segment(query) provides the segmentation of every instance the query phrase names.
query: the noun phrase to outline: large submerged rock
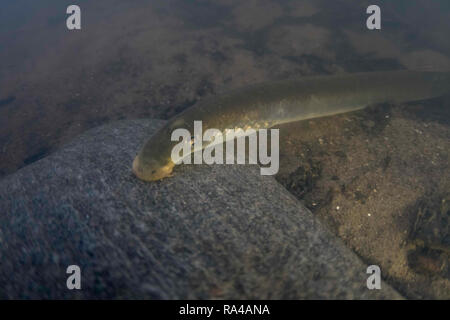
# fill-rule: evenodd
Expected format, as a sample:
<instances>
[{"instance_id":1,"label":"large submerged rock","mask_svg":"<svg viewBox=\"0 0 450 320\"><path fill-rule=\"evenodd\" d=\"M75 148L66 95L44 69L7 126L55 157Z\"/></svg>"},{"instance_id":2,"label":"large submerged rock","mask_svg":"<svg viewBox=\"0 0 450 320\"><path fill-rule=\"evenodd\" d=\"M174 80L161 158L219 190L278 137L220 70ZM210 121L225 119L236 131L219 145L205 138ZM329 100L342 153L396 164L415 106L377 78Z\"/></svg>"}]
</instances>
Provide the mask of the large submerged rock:
<instances>
[{"instance_id":1,"label":"large submerged rock","mask_svg":"<svg viewBox=\"0 0 450 320\"><path fill-rule=\"evenodd\" d=\"M0 298L234 298L289 299L318 298L401 298L394 290L384 283L381 290L369 290L366 286L366 265L316 221L312 214L271 177L261 175L256 166L177 166L175 177L155 183L148 183L137 180L130 171L131 162L140 146L164 122L152 120L118 122L91 130L49 157L28 166L0 181ZM81 290L67 290L68 265L78 265L81 269Z\"/></svg>"}]
</instances>

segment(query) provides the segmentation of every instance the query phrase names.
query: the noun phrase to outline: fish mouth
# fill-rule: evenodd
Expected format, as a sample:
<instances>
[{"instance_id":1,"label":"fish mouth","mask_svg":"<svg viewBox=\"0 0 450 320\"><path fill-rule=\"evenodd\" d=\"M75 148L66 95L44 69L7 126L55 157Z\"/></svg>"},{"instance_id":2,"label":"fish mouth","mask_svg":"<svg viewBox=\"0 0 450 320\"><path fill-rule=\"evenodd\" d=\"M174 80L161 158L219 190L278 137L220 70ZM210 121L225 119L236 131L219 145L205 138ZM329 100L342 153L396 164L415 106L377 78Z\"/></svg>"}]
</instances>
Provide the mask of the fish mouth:
<instances>
[{"instance_id":1,"label":"fish mouth","mask_svg":"<svg viewBox=\"0 0 450 320\"><path fill-rule=\"evenodd\" d=\"M145 172L142 167L139 160L139 156L136 156L132 164L132 171L133 173L138 179L149 182L159 180L155 178L154 177L145 175Z\"/></svg>"},{"instance_id":2,"label":"fish mouth","mask_svg":"<svg viewBox=\"0 0 450 320\"><path fill-rule=\"evenodd\" d=\"M133 161L132 166L132 171L136 177L143 180L141 173L139 161L137 155Z\"/></svg>"},{"instance_id":3,"label":"fish mouth","mask_svg":"<svg viewBox=\"0 0 450 320\"><path fill-rule=\"evenodd\" d=\"M141 180L150 182L153 181L157 181L171 176L172 170L174 166L175 165L171 162L170 162L156 170L155 170L150 174L146 173L143 169L140 163L139 156L136 156L136 157L133 162L132 167L132 171L135 175L135 176Z\"/></svg>"}]
</instances>

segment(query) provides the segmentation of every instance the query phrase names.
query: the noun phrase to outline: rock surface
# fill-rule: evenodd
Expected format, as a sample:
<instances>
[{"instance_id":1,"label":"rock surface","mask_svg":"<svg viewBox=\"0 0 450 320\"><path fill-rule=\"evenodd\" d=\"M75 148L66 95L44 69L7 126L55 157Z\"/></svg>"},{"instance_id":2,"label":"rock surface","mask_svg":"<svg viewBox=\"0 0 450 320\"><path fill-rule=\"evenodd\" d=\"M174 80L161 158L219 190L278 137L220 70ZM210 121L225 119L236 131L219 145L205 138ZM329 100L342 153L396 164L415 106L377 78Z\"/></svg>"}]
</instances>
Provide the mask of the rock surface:
<instances>
[{"instance_id":1,"label":"rock surface","mask_svg":"<svg viewBox=\"0 0 450 320\"><path fill-rule=\"evenodd\" d=\"M383 282L381 290L368 290L366 286L366 265L338 239L330 234L295 198L271 177L261 176L256 166L181 166L176 168L175 177L155 183L148 183L137 180L130 171L131 161L141 145L163 122L154 120L126 120L96 128L87 132L55 153L0 180L0 298L132 298L169 299L188 298L327 299L401 298L397 292ZM80 266L82 275L81 290L68 290L66 268L74 264Z\"/></svg>"}]
</instances>

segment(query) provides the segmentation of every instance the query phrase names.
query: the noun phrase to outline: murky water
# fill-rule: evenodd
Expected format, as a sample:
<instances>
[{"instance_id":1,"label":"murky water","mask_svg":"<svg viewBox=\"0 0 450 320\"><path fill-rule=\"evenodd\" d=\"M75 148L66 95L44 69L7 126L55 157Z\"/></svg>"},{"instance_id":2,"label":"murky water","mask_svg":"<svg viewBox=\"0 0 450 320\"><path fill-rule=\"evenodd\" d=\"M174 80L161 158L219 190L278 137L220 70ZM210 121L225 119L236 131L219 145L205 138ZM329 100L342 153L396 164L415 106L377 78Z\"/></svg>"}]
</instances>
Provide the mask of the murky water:
<instances>
[{"instance_id":1,"label":"murky water","mask_svg":"<svg viewBox=\"0 0 450 320\"><path fill-rule=\"evenodd\" d=\"M310 1L232 0L196 1L174 0L154 1L132 0L127 1L115 0L77 1L82 13L82 30L69 31L66 27L66 7L74 1L52 0L0 0L0 178L47 155L64 143L89 128L119 119L149 117L167 119L206 96L257 82L319 74L401 69L450 71L450 1L400 0L385 2L381 5L381 30L368 30L366 26L366 9L371 1L331 0ZM420 145L425 148L432 141L436 142L436 150L445 149L450 130L444 118L448 117L448 102L417 109L409 118L438 125ZM407 116L398 111L398 125L413 130L417 122L405 123ZM406 202L413 203L422 196L405 192ZM430 185L424 193L444 187L445 183L438 183L439 188ZM403 133L382 131L400 139ZM449 169L444 166L435 175L442 174ZM361 126L369 119L363 114ZM385 145L377 140L377 149ZM384 115L374 115L384 121ZM300 151L291 157L299 158Z\"/></svg>"},{"instance_id":2,"label":"murky water","mask_svg":"<svg viewBox=\"0 0 450 320\"><path fill-rule=\"evenodd\" d=\"M82 11L82 31L68 31L65 24L67 7L71 1L32 0L2 0L0 15L0 175L10 173L23 165L26 159L56 146L89 128L114 119L142 117L167 118L190 105L203 96L254 82L313 74L410 68L417 69L449 69L450 42L448 38L450 8L447 1L397 1L382 5L382 30L370 31L365 28L367 1L305 1L215 1L78 1Z\"/></svg>"}]
</instances>

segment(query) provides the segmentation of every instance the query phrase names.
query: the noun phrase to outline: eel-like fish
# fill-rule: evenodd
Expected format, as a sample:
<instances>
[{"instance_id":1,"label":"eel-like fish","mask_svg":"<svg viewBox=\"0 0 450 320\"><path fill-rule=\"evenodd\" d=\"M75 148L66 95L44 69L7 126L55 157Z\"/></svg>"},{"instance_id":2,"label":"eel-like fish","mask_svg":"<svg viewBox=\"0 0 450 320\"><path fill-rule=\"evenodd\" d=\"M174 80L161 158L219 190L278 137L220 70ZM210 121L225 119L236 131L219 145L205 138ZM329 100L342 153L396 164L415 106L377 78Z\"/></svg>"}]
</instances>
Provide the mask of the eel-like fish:
<instances>
[{"instance_id":1,"label":"eel-like fish","mask_svg":"<svg viewBox=\"0 0 450 320\"><path fill-rule=\"evenodd\" d=\"M319 76L257 84L222 95L203 100L168 121L169 122L148 140L133 161L133 171L138 178L147 181L154 181L170 176L175 164L171 159L172 148L180 142L171 140L171 133L178 128L183 128L193 132L194 121L202 120L203 130L214 128L224 132L225 129L244 128L252 128L256 130L275 126L284 123L348 112L361 109L371 105L386 102L399 103L426 99L443 95L450 91L450 72L422 72L401 70L397 71L344 74L328 76Z\"/></svg>"}]
</instances>

